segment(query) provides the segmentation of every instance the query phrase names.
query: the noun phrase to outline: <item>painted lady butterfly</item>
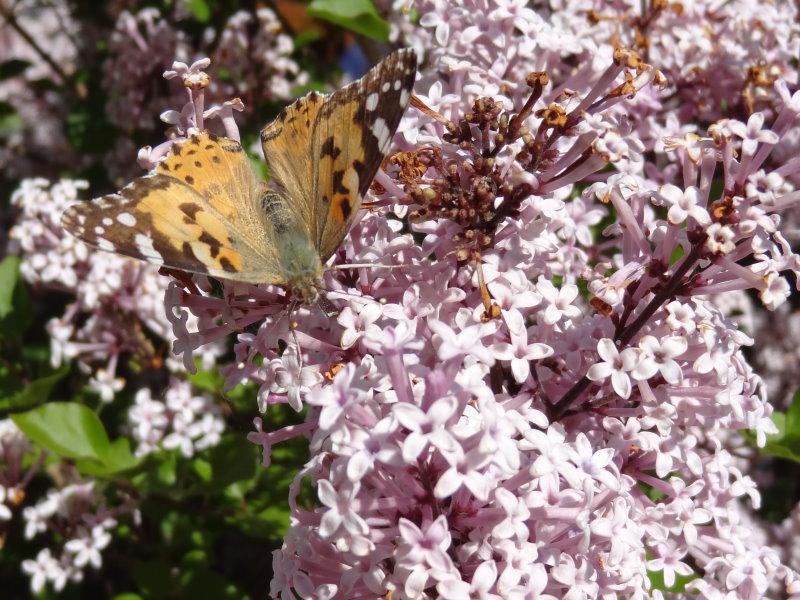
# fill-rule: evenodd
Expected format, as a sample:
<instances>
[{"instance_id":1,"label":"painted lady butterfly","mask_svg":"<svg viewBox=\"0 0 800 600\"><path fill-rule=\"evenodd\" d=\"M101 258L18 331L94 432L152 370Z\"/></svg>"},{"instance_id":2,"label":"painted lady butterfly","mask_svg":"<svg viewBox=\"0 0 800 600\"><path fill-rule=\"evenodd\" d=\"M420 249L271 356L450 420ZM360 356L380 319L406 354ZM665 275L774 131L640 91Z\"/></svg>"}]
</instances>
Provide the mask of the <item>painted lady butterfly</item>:
<instances>
[{"instance_id":1,"label":"painted lady butterfly","mask_svg":"<svg viewBox=\"0 0 800 600\"><path fill-rule=\"evenodd\" d=\"M151 173L137 179L118 192L67 208L61 221L67 231L98 248L180 270L243 282L285 285L295 297L308 302L315 301L324 265L342 242L385 155L410 97L416 74L416 56L412 49L395 51L362 78L328 96L312 92L284 109L261 133L262 147L271 177L269 184L258 180L238 142L203 131L175 144L167 157Z\"/></svg>"}]
</instances>

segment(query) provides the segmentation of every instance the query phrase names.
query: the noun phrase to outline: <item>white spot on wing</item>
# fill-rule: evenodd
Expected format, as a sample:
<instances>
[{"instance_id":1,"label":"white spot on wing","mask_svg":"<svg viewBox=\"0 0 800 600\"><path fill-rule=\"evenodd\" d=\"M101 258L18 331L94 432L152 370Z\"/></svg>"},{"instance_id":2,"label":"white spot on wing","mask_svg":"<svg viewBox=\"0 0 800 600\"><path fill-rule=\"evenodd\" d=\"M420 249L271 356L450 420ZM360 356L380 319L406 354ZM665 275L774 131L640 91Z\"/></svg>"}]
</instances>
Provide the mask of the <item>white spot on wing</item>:
<instances>
[{"instance_id":1,"label":"white spot on wing","mask_svg":"<svg viewBox=\"0 0 800 600\"><path fill-rule=\"evenodd\" d=\"M371 131L377 140L381 153L385 150L390 141L390 132L383 118L377 118L371 127Z\"/></svg>"},{"instance_id":2,"label":"white spot on wing","mask_svg":"<svg viewBox=\"0 0 800 600\"><path fill-rule=\"evenodd\" d=\"M394 88L395 90L399 90L401 88L402 84L401 80L400 79L396 79L394 83Z\"/></svg>"},{"instance_id":3,"label":"white spot on wing","mask_svg":"<svg viewBox=\"0 0 800 600\"><path fill-rule=\"evenodd\" d=\"M94 230L97 235L103 235L105 232L105 228L101 226L96 226L94 229Z\"/></svg>"},{"instance_id":4,"label":"white spot on wing","mask_svg":"<svg viewBox=\"0 0 800 600\"><path fill-rule=\"evenodd\" d=\"M401 92L400 99L400 105L402 106L406 106L409 100L410 96L410 95L407 90L403 89Z\"/></svg>"},{"instance_id":5,"label":"white spot on wing","mask_svg":"<svg viewBox=\"0 0 800 600\"><path fill-rule=\"evenodd\" d=\"M128 227L132 227L136 225L136 218L131 214L127 212L123 212L118 214L116 218L119 223L123 225Z\"/></svg>"},{"instance_id":6,"label":"white spot on wing","mask_svg":"<svg viewBox=\"0 0 800 600\"><path fill-rule=\"evenodd\" d=\"M377 108L379 96L378 96L377 92L372 92L374 93L369 94L366 100L365 106L368 111L373 111Z\"/></svg>"},{"instance_id":7,"label":"white spot on wing","mask_svg":"<svg viewBox=\"0 0 800 600\"><path fill-rule=\"evenodd\" d=\"M111 252L115 252L115 245L108 240L100 237L97 241L97 246L102 250Z\"/></svg>"},{"instance_id":8,"label":"white spot on wing","mask_svg":"<svg viewBox=\"0 0 800 600\"><path fill-rule=\"evenodd\" d=\"M113 224L113 220L112 219L108 217L104 217L102 220L103 225L107 226L111 226Z\"/></svg>"},{"instance_id":9,"label":"white spot on wing","mask_svg":"<svg viewBox=\"0 0 800 600\"><path fill-rule=\"evenodd\" d=\"M134 239L138 252L151 263L159 264L163 264L163 257L158 251L154 249L152 238L141 233L136 235Z\"/></svg>"},{"instance_id":10,"label":"white spot on wing","mask_svg":"<svg viewBox=\"0 0 800 600\"><path fill-rule=\"evenodd\" d=\"M391 86L391 83L387 81L388 82L384 82L381 88L381 91L385 93L386 92L388 92Z\"/></svg>"}]
</instances>

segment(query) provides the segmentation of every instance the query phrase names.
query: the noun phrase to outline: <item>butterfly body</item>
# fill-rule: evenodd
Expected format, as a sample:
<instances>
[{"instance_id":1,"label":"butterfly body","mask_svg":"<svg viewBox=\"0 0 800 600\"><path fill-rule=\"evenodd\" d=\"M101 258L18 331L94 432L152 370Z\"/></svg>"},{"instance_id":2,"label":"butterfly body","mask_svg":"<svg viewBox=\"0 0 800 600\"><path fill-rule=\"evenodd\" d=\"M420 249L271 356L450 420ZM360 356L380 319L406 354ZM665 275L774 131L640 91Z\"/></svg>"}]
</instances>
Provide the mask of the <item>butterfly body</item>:
<instances>
[{"instance_id":1,"label":"butterfly body","mask_svg":"<svg viewBox=\"0 0 800 600\"><path fill-rule=\"evenodd\" d=\"M307 303L316 299L325 264L345 238L371 182L389 148L392 137L409 100L416 73L416 56L410 49L395 52L360 79L328 96L313 92L294 102L261 131L262 148L271 176L269 185L257 178L239 142L202 131L174 144L168 156L151 172L114 194L69 207L61 220L66 230L98 248L180 270L254 284L266 283L285 286L293 296Z\"/></svg>"}]
</instances>

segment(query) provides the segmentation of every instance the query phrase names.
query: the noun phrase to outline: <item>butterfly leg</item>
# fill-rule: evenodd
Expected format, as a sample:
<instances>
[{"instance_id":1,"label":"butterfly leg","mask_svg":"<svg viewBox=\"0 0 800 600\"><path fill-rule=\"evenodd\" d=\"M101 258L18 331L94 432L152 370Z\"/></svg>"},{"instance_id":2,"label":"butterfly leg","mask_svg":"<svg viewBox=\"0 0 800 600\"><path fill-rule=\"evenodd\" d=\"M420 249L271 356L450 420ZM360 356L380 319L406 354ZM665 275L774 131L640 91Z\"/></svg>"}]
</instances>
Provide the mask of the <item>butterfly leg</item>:
<instances>
[{"instance_id":1,"label":"butterfly leg","mask_svg":"<svg viewBox=\"0 0 800 600\"><path fill-rule=\"evenodd\" d=\"M297 379L300 381L303 365L304 367L303 360L302 350L296 332L296 328L298 324L293 318L296 310L300 303L300 302L294 299L288 307L288 326L297 350L298 366Z\"/></svg>"}]
</instances>

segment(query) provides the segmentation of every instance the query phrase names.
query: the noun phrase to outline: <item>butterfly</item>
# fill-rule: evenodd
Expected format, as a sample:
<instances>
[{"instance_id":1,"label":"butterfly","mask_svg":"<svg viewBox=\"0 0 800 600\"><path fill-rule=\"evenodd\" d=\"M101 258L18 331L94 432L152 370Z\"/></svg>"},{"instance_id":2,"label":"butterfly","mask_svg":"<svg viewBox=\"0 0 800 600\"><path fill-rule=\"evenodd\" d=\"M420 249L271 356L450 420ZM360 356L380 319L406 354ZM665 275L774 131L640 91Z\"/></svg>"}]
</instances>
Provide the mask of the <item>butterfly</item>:
<instances>
[{"instance_id":1,"label":"butterfly","mask_svg":"<svg viewBox=\"0 0 800 600\"><path fill-rule=\"evenodd\" d=\"M416 54L409 48L392 53L360 79L328 96L312 92L289 105L261 131L261 145L270 175L269 183L258 180L240 143L202 130L173 145L167 157L150 173L133 181L119 192L68 207L61 220L69 233L101 249L179 270L248 283L283 285L303 302L314 302L325 265L347 234L366 193L391 144L392 137L409 102L416 75Z\"/></svg>"}]
</instances>

